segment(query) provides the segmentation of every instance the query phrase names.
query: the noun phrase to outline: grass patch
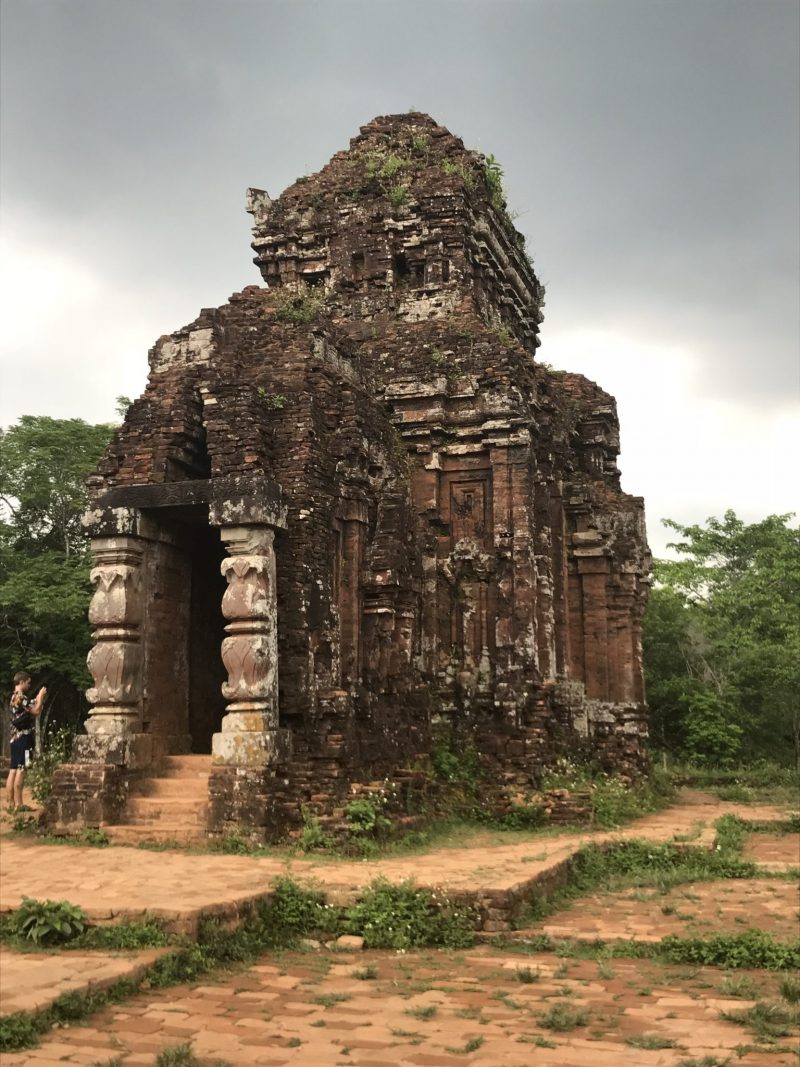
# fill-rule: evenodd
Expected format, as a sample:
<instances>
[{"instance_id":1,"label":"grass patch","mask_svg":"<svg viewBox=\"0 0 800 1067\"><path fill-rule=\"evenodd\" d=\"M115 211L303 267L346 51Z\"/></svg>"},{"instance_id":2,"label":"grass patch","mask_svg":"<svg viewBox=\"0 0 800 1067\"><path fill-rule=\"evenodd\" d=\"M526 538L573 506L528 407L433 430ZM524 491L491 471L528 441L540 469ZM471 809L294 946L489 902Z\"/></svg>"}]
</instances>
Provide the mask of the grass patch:
<instances>
[{"instance_id":1,"label":"grass patch","mask_svg":"<svg viewBox=\"0 0 800 1067\"><path fill-rule=\"evenodd\" d=\"M546 1012L539 1014L537 1018L539 1025L546 1029L556 1032L565 1032L588 1025L591 1014L587 1009L576 1008L564 1003L557 1003L550 1007Z\"/></svg>"},{"instance_id":2,"label":"grass patch","mask_svg":"<svg viewBox=\"0 0 800 1067\"><path fill-rule=\"evenodd\" d=\"M720 1017L735 1024L748 1027L759 1042L770 1043L781 1037L788 1036L800 1023L800 1012L772 1002L758 1001L752 1008L720 1012Z\"/></svg>"},{"instance_id":3,"label":"grass patch","mask_svg":"<svg viewBox=\"0 0 800 1067\"><path fill-rule=\"evenodd\" d=\"M665 1038L655 1034L641 1034L628 1039L625 1043L632 1047L649 1050L659 1050L669 1048L675 1048L676 1044L673 1040Z\"/></svg>"},{"instance_id":4,"label":"grass patch","mask_svg":"<svg viewBox=\"0 0 800 1067\"><path fill-rule=\"evenodd\" d=\"M438 1009L436 1004L423 1005L416 1006L405 1009L405 1014L422 1021L428 1021L436 1016Z\"/></svg>"},{"instance_id":5,"label":"grass patch","mask_svg":"<svg viewBox=\"0 0 800 1067\"><path fill-rule=\"evenodd\" d=\"M445 1050L453 1054L468 1054L481 1048L485 1042L485 1038L479 1036L467 1040L463 1046L445 1046Z\"/></svg>"},{"instance_id":6,"label":"grass patch","mask_svg":"<svg viewBox=\"0 0 800 1067\"><path fill-rule=\"evenodd\" d=\"M796 970L800 965L800 939L788 943L777 941L768 934L757 930L752 930L740 934L718 935L708 939L682 938L672 935L659 942L584 940L556 940L547 935L536 935L523 941L499 938L493 943L506 952L529 955L547 952L566 958L599 960L605 963L612 958L647 959L660 960L664 962L716 966L731 970L739 969Z\"/></svg>"},{"instance_id":7,"label":"grass patch","mask_svg":"<svg viewBox=\"0 0 800 1067\"><path fill-rule=\"evenodd\" d=\"M567 884L547 894L535 894L518 924L524 926L539 921L576 900L601 888L610 892L632 887L655 887L662 891L683 883L706 880L752 878L759 872L756 864L742 860L732 854L730 849L713 851L695 846L668 844L657 844L634 839L609 845L590 845L578 852L571 860Z\"/></svg>"}]
</instances>

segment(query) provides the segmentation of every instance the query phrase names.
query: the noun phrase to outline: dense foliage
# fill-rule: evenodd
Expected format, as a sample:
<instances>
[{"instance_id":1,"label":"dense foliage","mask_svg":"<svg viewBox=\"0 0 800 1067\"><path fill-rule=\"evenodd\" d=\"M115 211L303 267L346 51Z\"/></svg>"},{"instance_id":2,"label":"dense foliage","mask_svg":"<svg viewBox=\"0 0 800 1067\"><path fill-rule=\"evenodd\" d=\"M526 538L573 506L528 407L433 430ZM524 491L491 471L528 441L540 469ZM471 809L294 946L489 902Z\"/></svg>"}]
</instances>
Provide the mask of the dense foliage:
<instances>
[{"instance_id":1,"label":"dense foliage","mask_svg":"<svg viewBox=\"0 0 800 1067\"><path fill-rule=\"evenodd\" d=\"M79 522L86 505L85 478L96 466L114 428L108 424L91 425L79 419L62 420L41 416L23 416L18 423L0 433L0 691L10 691L12 674L21 668L33 673L35 685L48 685L48 711L55 701L74 708L76 692L89 682L85 661L90 642L87 610L90 597L88 548Z\"/></svg>"},{"instance_id":2,"label":"dense foliage","mask_svg":"<svg viewBox=\"0 0 800 1067\"><path fill-rule=\"evenodd\" d=\"M664 523L680 536L671 546L680 558L655 562L656 583L644 621L644 656L654 743L699 764L718 767L759 758L800 764L800 530L789 525L790 516L770 516L758 523L747 525L729 510L721 520L709 518L704 526L685 527L668 520Z\"/></svg>"}]
</instances>

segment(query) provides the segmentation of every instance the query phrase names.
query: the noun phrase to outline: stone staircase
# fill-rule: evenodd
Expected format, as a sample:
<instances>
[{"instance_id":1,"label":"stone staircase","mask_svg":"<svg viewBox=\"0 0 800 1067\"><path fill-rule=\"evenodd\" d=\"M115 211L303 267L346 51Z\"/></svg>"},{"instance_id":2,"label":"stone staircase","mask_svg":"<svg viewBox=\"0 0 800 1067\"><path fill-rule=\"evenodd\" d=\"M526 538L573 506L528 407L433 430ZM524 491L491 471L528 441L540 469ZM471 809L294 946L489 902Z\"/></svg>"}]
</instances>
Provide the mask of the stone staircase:
<instances>
[{"instance_id":1,"label":"stone staircase","mask_svg":"<svg viewBox=\"0 0 800 1067\"><path fill-rule=\"evenodd\" d=\"M120 823L102 827L113 844L167 843L172 842L184 845L205 843L207 839L208 791L211 762L211 755L176 755L165 757L162 769L158 775L143 778L136 783L123 810Z\"/></svg>"}]
</instances>

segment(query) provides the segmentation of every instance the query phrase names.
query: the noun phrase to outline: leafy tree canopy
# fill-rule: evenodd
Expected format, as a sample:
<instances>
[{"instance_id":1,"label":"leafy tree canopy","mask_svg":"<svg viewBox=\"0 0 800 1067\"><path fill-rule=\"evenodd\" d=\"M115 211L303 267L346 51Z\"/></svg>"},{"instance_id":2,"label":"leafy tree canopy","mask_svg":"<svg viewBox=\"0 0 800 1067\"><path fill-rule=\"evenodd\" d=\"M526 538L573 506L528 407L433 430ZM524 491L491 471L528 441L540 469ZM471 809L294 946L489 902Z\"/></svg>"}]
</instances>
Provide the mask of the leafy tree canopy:
<instances>
[{"instance_id":1,"label":"leafy tree canopy","mask_svg":"<svg viewBox=\"0 0 800 1067\"><path fill-rule=\"evenodd\" d=\"M5 431L0 430L0 501L2 505L3 541L28 551L54 550L68 556L73 552L85 552L85 541L80 524L80 517L86 505L85 479L94 468L110 439L113 427L107 424L91 425L79 419L62 420L41 416L22 416L18 423Z\"/></svg>"},{"instance_id":2,"label":"leafy tree canopy","mask_svg":"<svg viewBox=\"0 0 800 1067\"><path fill-rule=\"evenodd\" d=\"M771 516L749 526L728 510L722 520L710 518L704 526L682 526L670 520L664 521L680 538L671 544L680 559L655 561L656 584L645 619L644 636L645 667L656 743L708 763L724 764L744 756L800 760L800 529L790 526L791 515Z\"/></svg>"},{"instance_id":3,"label":"leafy tree canopy","mask_svg":"<svg viewBox=\"0 0 800 1067\"><path fill-rule=\"evenodd\" d=\"M66 688L82 688L89 681L85 660L91 642L86 610L91 596L88 547L79 520L86 506L85 478L96 466L114 431L110 424L91 425L79 419L60 420L41 416L23 416L18 423L0 433L0 674L2 691L9 689L14 671L25 669L36 675L36 681L49 686L48 701Z\"/></svg>"}]
</instances>

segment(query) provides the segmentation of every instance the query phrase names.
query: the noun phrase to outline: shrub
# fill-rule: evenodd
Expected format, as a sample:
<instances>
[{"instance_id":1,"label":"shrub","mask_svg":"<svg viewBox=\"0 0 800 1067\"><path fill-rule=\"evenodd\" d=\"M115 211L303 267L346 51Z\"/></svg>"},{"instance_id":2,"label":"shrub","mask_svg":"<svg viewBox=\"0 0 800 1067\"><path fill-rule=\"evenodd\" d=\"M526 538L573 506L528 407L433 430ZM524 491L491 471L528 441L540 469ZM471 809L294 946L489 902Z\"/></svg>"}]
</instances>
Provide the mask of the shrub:
<instances>
[{"instance_id":1,"label":"shrub","mask_svg":"<svg viewBox=\"0 0 800 1067\"><path fill-rule=\"evenodd\" d=\"M165 1047L158 1055L155 1062L155 1067L199 1067L199 1062L193 1052L191 1043L188 1042Z\"/></svg>"},{"instance_id":2,"label":"shrub","mask_svg":"<svg viewBox=\"0 0 800 1067\"><path fill-rule=\"evenodd\" d=\"M282 877L275 880L273 896L261 906L260 916L267 940L273 943L290 942L310 933L326 933L331 931L337 920L334 909L326 904L323 893L303 887L289 877Z\"/></svg>"},{"instance_id":3,"label":"shrub","mask_svg":"<svg viewBox=\"0 0 800 1067\"><path fill-rule=\"evenodd\" d=\"M346 922L349 931L364 937L366 947L401 950L415 947L438 946L453 948L464 947L472 943L473 936L470 910L456 907L448 899L437 900L430 891L418 888L411 883L392 884L384 879L376 879L356 904L347 911Z\"/></svg>"},{"instance_id":4,"label":"shrub","mask_svg":"<svg viewBox=\"0 0 800 1067\"><path fill-rule=\"evenodd\" d=\"M788 1035L791 1031L800 1021L800 1017L797 1011L787 1009L778 1004L758 1000L751 1008L720 1012L721 1017L726 1020L737 1024L749 1027L758 1039L764 1041L769 1041Z\"/></svg>"},{"instance_id":5,"label":"shrub","mask_svg":"<svg viewBox=\"0 0 800 1067\"><path fill-rule=\"evenodd\" d=\"M83 933L87 925L87 916L81 908L66 901L40 901L23 896L23 901L12 917L12 930L38 945L56 944L73 940Z\"/></svg>"},{"instance_id":6,"label":"shrub","mask_svg":"<svg viewBox=\"0 0 800 1067\"><path fill-rule=\"evenodd\" d=\"M301 809L304 824L297 841L301 849L306 852L319 848L326 848L330 846L331 842L323 830L318 819L304 806Z\"/></svg>"},{"instance_id":7,"label":"shrub","mask_svg":"<svg viewBox=\"0 0 800 1067\"><path fill-rule=\"evenodd\" d=\"M344 816L350 832L355 835L370 835L374 836L391 826L390 820L384 816L380 809L385 798L378 799L371 797L359 797L348 803L344 810Z\"/></svg>"},{"instance_id":8,"label":"shrub","mask_svg":"<svg viewBox=\"0 0 800 1067\"><path fill-rule=\"evenodd\" d=\"M160 923L154 919L148 919L141 921L135 921L106 926L94 926L87 929L74 943L74 948L133 949L164 946L170 943L170 938Z\"/></svg>"}]
</instances>

